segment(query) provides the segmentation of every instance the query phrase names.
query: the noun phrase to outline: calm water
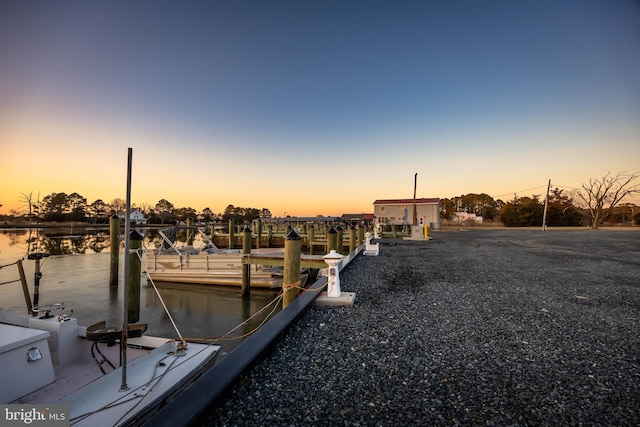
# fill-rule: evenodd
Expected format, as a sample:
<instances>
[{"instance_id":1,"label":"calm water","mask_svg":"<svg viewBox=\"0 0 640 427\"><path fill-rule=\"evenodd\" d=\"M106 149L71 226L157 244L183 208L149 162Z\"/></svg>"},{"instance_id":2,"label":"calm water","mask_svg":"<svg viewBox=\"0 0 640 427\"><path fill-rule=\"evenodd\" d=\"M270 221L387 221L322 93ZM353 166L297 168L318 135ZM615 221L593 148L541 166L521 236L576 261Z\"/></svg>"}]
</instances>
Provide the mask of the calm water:
<instances>
[{"instance_id":1,"label":"calm water","mask_svg":"<svg viewBox=\"0 0 640 427\"><path fill-rule=\"evenodd\" d=\"M12 263L26 255L28 250L56 253L42 260L41 267L43 276L40 282L40 304L64 302L66 311L73 309L80 325L88 325L104 320L109 325L120 325L122 316L124 264L121 251L119 285L114 291L108 287L110 258L108 232L73 233L70 229L56 231L37 234L28 230L0 230L0 266ZM158 290L177 326L181 336L198 338L215 337L223 335L271 302L277 295L277 291L252 288L250 300L242 300L239 288L172 284L159 284ZM149 328L146 334L151 336L176 337L176 333L154 289L142 279L140 321L148 324ZM20 282L0 285L0 305L3 309L26 314L26 305ZM17 266L11 265L0 269L0 283L19 279ZM32 301L35 261L25 259L23 263ZM224 340L218 343L224 346L220 359L240 342ZM155 247L157 233L145 233L144 246ZM233 335L238 336L252 328L255 324L247 327Z\"/></svg>"}]
</instances>

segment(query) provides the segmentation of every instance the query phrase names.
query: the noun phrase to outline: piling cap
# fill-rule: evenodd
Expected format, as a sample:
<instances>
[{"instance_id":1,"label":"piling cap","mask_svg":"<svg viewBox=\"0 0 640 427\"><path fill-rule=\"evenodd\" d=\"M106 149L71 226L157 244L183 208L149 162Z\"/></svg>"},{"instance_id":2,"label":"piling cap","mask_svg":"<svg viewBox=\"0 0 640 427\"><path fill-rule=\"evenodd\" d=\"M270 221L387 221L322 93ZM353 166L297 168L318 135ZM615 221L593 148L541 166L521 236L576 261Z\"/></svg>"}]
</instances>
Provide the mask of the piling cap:
<instances>
[{"instance_id":1,"label":"piling cap","mask_svg":"<svg viewBox=\"0 0 640 427\"><path fill-rule=\"evenodd\" d=\"M337 232L333 226L331 226L327 231L327 233L332 234L337 234Z\"/></svg>"},{"instance_id":2,"label":"piling cap","mask_svg":"<svg viewBox=\"0 0 640 427\"><path fill-rule=\"evenodd\" d=\"M339 260L343 258L344 256L336 252L337 251L332 249L327 255L323 256L323 259L328 260Z\"/></svg>"},{"instance_id":3,"label":"piling cap","mask_svg":"<svg viewBox=\"0 0 640 427\"><path fill-rule=\"evenodd\" d=\"M285 239L290 240L301 240L301 238L299 234L294 230L296 229L291 228L287 233L285 237Z\"/></svg>"},{"instance_id":4,"label":"piling cap","mask_svg":"<svg viewBox=\"0 0 640 427\"><path fill-rule=\"evenodd\" d=\"M245 232L251 232L251 229L247 224L243 230Z\"/></svg>"},{"instance_id":5,"label":"piling cap","mask_svg":"<svg viewBox=\"0 0 640 427\"><path fill-rule=\"evenodd\" d=\"M130 232L130 240L137 241L139 241L143 239L142 235L136 230L134 228L134 230Z\"/></svg>"},{"instance_id":6,"label":"piling cap","mask_svg":"<svg viewBox=\"0 0 640 427\"><path fill-rule=\"evenodd\" d=\"M344 228L340 225L338 225L334 228L338 231L344 231Z\"/></svg>"}]
</instances>

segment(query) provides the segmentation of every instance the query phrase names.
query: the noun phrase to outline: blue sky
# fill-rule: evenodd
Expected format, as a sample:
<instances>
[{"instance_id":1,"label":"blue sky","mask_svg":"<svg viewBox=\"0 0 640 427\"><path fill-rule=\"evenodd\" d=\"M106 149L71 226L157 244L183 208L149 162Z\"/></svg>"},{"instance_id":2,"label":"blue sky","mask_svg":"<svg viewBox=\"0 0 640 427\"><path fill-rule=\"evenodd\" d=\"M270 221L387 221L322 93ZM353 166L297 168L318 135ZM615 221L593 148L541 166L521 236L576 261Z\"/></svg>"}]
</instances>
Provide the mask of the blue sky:
<instances>
[{"instance_id":1,"label":"blue sky","mask_svg":"<svg viewBox=\"0 0 640 427\"><path fill-rule=\"evenodd\" d=\"M544 187L524 195L543 193L547 182L572 188L610 171L640 171L640 3L629 1L586 1L499 1L339 2L123 1L101 2L61 1L4 1L0 6L0 146L2 153L0 200L7 207L18 202L21 193L78 192L89 200L123 198L127 146L134 149L133 201L153 205L162 197L181 207L221 211L228 205L271 209L274 215L336 215L349 212L370 212L374 199L412 197L414 172L419 174L418 197L449 197L480 191L506 200L523 189ZM23 173L28 158L32 173Z\"/></svg>"}]
</instances>

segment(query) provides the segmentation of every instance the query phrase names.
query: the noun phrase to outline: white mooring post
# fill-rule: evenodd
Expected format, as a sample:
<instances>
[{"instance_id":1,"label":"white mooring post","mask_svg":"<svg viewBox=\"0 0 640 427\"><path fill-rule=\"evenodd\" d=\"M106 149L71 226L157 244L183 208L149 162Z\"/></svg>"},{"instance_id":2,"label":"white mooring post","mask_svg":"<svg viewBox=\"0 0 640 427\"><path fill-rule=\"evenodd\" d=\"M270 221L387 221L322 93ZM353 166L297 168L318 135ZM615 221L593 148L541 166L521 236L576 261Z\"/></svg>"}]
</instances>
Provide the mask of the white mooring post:
<instances>
[{"instance_id":1,"label":"white mooring post","mask_svg":"<svg viewBox=\"0 0 640 427\"><path fill-rule=\"evenodd\" d=\"M327 297L340 297L341 293L340 285L339 272L338 264L339 264L343 257L343 256L332 249L329 253L323 257L328 266L327 273L328 278L327 291Z\"/></svg>"},{"instance_id":2,"label":"white mooring post","mask_svg":"<svg viewBox=\"0 0 640 427\"><path fill-rule=\"evenodd\" d=\"M379 253L379 243L372 244L371 241L371 233L367 232L368 233L365 233L366 240L364 241L366 242L365 247L363 254L369 256L377 256Z\"/></svg>"},{"instance_id":3,"label":"white mooring post","mask_svg":"<svg viewBox=\"0 0 640 427\"><path fill-rule=\"evenodd\" d=\"M374 234L375 232L374 238L379 240L380 236L378 233L380 232L381 235L382 228L380 224L377 224L374 228Z\"/></svg>"}]
</instances>

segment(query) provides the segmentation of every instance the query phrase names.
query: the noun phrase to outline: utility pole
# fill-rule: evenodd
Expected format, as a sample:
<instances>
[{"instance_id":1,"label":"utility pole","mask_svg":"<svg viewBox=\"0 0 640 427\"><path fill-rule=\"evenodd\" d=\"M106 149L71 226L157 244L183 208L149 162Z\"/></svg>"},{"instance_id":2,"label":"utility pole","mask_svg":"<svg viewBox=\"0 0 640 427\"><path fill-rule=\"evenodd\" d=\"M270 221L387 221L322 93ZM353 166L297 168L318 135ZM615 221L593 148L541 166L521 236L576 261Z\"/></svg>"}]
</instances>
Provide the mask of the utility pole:
<instances>
[{"instance_id":1,"label":"utility pole","mask_svg":"<svg viewBox=\"0 0 640 427\"><path fill-rule=\"evenodd\" d=\"M551 182L549 178L544 208L543 218L542 225L542 231L546 231L546 218L548 205L549 199L549 195Z\"/></svg>"},{"instance_id":2,"label":"utility pole","mask_svg":"<svg viewBox=\"0 0 640 427\"><path fill-rule=\"evenodd\" d=\"M415 173L414 180L414 186L413 205L413 225L416 226L417 224L417 213L416 200L417 180L417 173Z\"/></svg>"}]
</instances>

